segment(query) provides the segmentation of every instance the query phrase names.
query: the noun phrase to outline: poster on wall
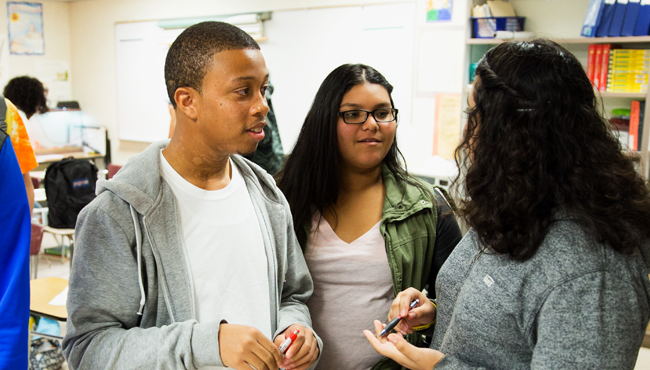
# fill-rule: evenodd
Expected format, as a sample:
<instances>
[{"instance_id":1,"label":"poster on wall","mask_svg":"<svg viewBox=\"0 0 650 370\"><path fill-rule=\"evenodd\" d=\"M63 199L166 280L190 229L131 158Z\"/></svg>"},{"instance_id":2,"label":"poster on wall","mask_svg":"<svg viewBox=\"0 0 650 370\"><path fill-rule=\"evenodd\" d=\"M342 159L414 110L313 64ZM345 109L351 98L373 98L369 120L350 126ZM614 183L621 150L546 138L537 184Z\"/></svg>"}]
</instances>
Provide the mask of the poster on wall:
<instances>
[{"instance_id":1,"label":"poster on wall","mask_svg":"<svg viewBox=\"0 0 650 370\"><path fill-rule=\"evenodd\" d=\"M43 13L43 9L42 4L38 3L20 2L7 2L8 29L9 41L9 50L12 55L44 55Z\"/></svg>"},{"instance_id":2,"label":"poster on wall","mask_svg":"<svg viewBox=\"0 0 650 370\"><path fill-rule=\"evenodd\" d=\"M427 23L437 22L452 21L452 6L453 0L428 0L427 10L426 15L426 19Z\"/></svg>"},{"instance_id":3,"label":"poster on wall","mask_svg":"<svg viewBox=\"0 0 650 370\"><path fill-rule=\"evenodd\" d=\"M462 127L461 116L462 108L461 99L461 94L435 94L435 113L434 130L433 155L437 155L445 159L450 160L454 158L454 150L459 143Z\"/></svg>"}]
</instances>

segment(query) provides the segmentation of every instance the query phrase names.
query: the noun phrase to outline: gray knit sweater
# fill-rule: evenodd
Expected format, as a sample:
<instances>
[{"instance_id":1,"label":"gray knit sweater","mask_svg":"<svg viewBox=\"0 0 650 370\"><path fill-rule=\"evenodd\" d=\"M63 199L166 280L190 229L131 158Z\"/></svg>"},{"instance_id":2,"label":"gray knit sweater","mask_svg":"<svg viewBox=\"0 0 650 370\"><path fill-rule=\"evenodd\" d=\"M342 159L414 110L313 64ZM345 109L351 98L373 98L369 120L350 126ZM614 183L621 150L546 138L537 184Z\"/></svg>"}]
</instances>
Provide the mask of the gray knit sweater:
<instances>
[{"instance_id":1,"label":"gray knit sweater","mask_svg":"<svg viewBox=\"0 0 650 370\"><path fill-rule=\"evenodd\" d=\"M574 222L566 219L555 222L535 256L523 263L514 261L505 256L479 252L480 245L473 229L461 241L440 271L437 283L438 318L431 347L441 351L447 356L436 365L436 370L461 369L633 369L650 315L650 284L648 277L650 262L650 244L646 243L631 255L623 255L597 242Z\"/></svg>"}]
</instances>

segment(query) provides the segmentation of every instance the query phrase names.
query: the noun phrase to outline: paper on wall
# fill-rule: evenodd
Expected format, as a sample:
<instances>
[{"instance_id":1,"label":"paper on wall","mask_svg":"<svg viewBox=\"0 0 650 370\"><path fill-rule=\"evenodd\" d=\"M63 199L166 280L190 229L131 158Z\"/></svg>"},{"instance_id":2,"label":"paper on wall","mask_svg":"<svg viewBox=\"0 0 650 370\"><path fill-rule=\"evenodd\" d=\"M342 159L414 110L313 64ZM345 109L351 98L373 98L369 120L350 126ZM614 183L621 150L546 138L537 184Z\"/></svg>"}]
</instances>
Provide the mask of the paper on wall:
<instances>
[{"instance_id":1,"label":"paper on wall","mask_svg":"<svg viewBox=\"0 0 650 370\"><path fill-rule=\"evenodd\" d=\"M461 101L461 94L435 94L435 113L434 132L433 155L437 155L445 159L453 159L453 153L459 142L461 133L461 114L462 110Z\"/></svg>"}]
</instances>

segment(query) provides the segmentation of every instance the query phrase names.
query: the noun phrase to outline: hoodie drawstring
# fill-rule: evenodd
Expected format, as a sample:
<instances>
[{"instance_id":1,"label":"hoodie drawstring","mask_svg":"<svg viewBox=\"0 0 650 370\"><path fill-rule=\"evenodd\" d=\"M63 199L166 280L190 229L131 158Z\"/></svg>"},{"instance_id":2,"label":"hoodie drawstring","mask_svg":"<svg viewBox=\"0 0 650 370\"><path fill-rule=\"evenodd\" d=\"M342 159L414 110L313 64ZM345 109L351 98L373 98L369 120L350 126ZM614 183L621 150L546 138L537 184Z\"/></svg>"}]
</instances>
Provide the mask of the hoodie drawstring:
<instances>
[{"instance_id":1,"label":"hoodie drawstring","mask_svg":"<svg viewBox=\"0 0 650 370\"><path fill-rule=\"evenodd\" d=\"M134 224L136 243L137 260L138 274L138 280L141 296L139 309L137 315L142 315L146 299L142 276L141 263L142 258L141 231L139 225L137 214L133 207L130 204L130 209L132 217Z\"/></svg>"}]
</instances>

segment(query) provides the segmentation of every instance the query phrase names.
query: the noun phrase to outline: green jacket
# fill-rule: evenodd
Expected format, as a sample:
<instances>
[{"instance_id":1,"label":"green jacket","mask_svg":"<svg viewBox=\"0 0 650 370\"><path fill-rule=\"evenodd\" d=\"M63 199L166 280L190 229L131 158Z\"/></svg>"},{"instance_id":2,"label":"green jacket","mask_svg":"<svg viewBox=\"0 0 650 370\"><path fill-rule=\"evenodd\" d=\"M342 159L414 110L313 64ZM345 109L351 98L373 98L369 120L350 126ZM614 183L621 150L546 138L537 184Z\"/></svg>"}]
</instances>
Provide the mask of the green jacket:
<instances>
[{"instance_id":1,"label":"green jacket","mask_svg":"<svg viewBox=\"0 0 650 370\"><path fill-rule=\"evenodd\" d=\"M433 196L433 186L427 183L421 183L430 191L429 195L416 186L397 180L392 172L385 165L382 170L382 176L386 191L386 195L383 208L380 230L385 242L386 251L392 275L394 296L411 286L421 291L427 283L434 254L434 247L436 239L437 217L437 208ZM383 358L371 369L401 369L400 365L387 358ZM425 346L421 334L416 334L407 335L406 340L419 347ZM304 234L298 236L303 251L305 250L311 225L307 224L304 228ZM453 205L445 191L441 189L448 202Z\"/></svg>"}]
</instances>

